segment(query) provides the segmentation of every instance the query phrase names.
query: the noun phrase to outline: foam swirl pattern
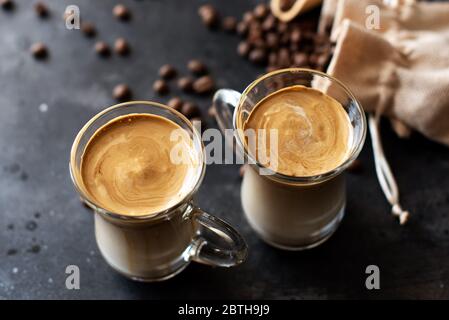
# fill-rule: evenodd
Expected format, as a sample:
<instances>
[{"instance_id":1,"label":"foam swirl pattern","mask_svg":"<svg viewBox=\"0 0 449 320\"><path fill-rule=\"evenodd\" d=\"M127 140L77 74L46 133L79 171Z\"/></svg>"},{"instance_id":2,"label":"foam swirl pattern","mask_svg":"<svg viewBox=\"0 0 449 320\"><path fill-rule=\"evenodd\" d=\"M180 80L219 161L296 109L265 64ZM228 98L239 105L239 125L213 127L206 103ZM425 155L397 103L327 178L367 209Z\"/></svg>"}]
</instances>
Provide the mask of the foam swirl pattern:
<instances>
[{"instance_id":1,"label":"foam swirl pattern","mask_svg":"<svg viewBox=\"0 0 449 320\"><path fill-rule=\"evenodd\" d=\"M87 191L94 201L106 210L117 213L134 216L153 214L169 208L182 200L193 187L197 169L194 158L189 151L191 147L190 140L186 134L179 141L170 141L170 135L173 130L184 130L175 123L159 116L138 114L114 119L98 130L90 140L83 154L81 169L82 179ZM171 158L171 150L182 145L187 151L186 161L179 163L174 163Z\"/></svg>"},{"instance_id":2,"label":"foam swirl pattern","mask_svg":"<svg viewBox=\"0 0 449 320\"><path fill-rule=\"evenodd\" d=\"M256 133L260 129L268 130L273 129L277 130L277 148L270 149L271 145L269 134L265 137L256 134L255 144L248 146L250 140L246 139L247 147L259 162L266 151L268 160L265 165L272 165L275 171L285 175L299 177L313 176L327 172L337 167L346 160L352 136L352 128L347 115L342 105L333 98L317 90L297 85L280 90L268 96L259 102L252 111L244 125L244 130L253 129ZM276 157L277 163L272 161Z\"/></svg>"}]
</instances>

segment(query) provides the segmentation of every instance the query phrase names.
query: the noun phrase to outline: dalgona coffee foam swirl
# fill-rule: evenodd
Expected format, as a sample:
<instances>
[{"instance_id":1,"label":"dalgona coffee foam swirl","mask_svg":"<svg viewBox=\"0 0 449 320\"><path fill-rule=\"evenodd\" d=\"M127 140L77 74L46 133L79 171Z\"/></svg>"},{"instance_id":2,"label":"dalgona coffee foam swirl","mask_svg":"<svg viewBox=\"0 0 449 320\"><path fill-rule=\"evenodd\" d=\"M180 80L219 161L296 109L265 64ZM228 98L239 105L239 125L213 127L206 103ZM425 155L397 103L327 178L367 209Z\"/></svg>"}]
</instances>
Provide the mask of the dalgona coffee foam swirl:
<instances>
[{"instance_id":1,"label":"dalgona coffee foam swirl","mask_svg":"<svg viewBox=\"0 0 449 320\"><path fill-rule=\"evenodd\" d=\"M346 160L352 137L352 129L349 118L341 104L333 98L317 90L298 85L277 91L260 101L254 108L244 125L244 130L252 129L256 132L260 129L268 130L272 129L277 130L277 154L273 154L276 148L271 148L271 141L268 134L266 138L256 135L255 144L250 149L258 161L261 154L266 154L269 160L267 166L272 165L277 166L275 171L288 176L303 177L321 174L336 168ZM272 163L275 156L278 163Z\"/></svg>"},{"instance_id":2,"label":"dalgona coffee foam swirl","mask_svg":"<svg viewBox=\"0 0 449 320\"><path fill-rule=\"evenodd\" d=\"M109 211L126 215L135 216L153 214L169 208L183 199L192 189L198 169L198 164L192 151L191 140L187 134L177 136L179 140L171 141L170 136L174 130L181 130L186 133L182 128L175 123L162 117L154 115L135 114L117 118L108 123L98 130L90 140L87 145L82 158L81 169L82 180L88 193L100 206ZM184 147L184 161L177 163L171 157L172 149Z\"/></svg>"}]
</instances>

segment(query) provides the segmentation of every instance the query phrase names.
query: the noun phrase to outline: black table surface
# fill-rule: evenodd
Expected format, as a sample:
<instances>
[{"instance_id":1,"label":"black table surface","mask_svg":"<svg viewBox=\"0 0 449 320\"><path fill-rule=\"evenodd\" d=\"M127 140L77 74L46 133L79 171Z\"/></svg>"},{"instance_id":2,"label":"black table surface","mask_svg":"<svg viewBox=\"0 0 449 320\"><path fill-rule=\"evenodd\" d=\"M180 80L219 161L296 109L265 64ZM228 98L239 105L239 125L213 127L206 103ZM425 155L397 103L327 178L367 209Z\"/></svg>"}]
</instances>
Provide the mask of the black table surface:
<instances>
[{"instance_id":1,"label":"black table surface","mask_svg":"<svg viewBox=\"0 0 449 320\"><path fill-rule=\"evenodd\" d=\"M210 298L249 299L263 298L286 299L377 298L449 298L449 149L428 140L418 134L407 140L398 139L387 124L383 122L382 133L385 150L400 186L402 205L412 213L407 226L400 226L390 212L375 175L369 138L360 157L365 167L362 173L348 176L348 192L347 211L343 223L329 241L312 250L301 252L286 252L275 249L263 243L250 228L244 217L240 202L240 181L238 165L210 165L198 196L199 206L233 224L244 235L249 247L249 256L245 263L235 268L213 268L193 263L183 272L174 278L163 283L144 284L128 280L113 271L102 258L95 243L92 214L82 206L70 180L68 169L69 150L75 135L86 121L105 107L114 104L110 94L116 83L125 82L134 90L134 98L166 102L167 98L155 95L150 88L160 65L170 62L186 74L186 62L193 57L203 59L209 66L218 86L241 90L264 71L243 60L236 54L237 36L207 30L198 20L197 9L203 1L192 0L166 1L159 0L123 1L133 11L133 19L128 23L118 22L111 13L116 1L60 0L47 1L53 15L43 21L34 14L31 0L16 0L16 9L11 12L0 12L0 298L9 299L159 299ZM99 31L95 39L87 39L77 30L67 30L61 16L68 4L77 4L81 11L81 18L95 23ZM102 39L111 44L119 35L128 38L133 50L131 56L124 58L114 55L108 59L101 59L93 51L94 41ZM214 2L223 15L240 16L243 11L252 7L257 1L226 0ZM381 289L368 291L365 286L365 269L370 263L380 267ZM73 264L79 266L81 275L80 290L67 290L65 286L65 267ZM36 41L43 41L49 46L50 56L46 61L35 61L27 49ZM192 97L206 113L212 97L197 98ZM216 126L209 118L210 127Z\"/></svg>"}]
</instances>

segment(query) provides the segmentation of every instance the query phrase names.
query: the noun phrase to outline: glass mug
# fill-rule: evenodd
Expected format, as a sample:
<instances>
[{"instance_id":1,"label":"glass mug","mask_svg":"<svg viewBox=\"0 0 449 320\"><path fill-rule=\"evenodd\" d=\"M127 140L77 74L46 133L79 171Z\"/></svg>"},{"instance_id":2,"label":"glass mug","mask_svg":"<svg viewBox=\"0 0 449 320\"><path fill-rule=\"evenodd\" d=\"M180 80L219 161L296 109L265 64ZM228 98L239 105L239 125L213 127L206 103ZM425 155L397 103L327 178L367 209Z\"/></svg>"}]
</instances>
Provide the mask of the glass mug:
<instances>
[{"instance_id":1,"label":"glass mug","mask_svg":"<svg viewBox=\"0 0 449 320\"><path fill-rule=\"evenodd\" d=\"M80 131L76 137L71 150L70 161L70 172L73 183L82 200L94 210L95 234L98 247L104 258L111 267L120 273L134 280L145 281L156 281L168 279L179 273L192 261L214 266L231 267L243 262L247 255L247 245L238 232L225 222L203 211L195 205L192 199L200 186L205 173L204 148L200 135L188 119L173 109L158 103L142 101L136 101L119 104L108 108L93 117ZM82 156L90 139L98 129L115 118L134 114L158 115L174 122L187 132L192 141L199 164L191 190L179 203L164 211L146 216L132 216L109 212L93 201L85 189L80 173Z\"/></svg>"},{"instance_id":2,"label":"glass mug","mask_svg":"<svg viewBox=\"0 0 449 320\"><path fill-rule=\"evenodd\" d=\"M234 129L234 141L237 146L237 151L250 165L244 175L241 188L241 200L244 213L250 225L263 240L272 246L287 250L300 250L314 247L324 242L334 233L344 216L346 200L345 178L342 173L356 158L362 149L366 134L366 118L361 105L347 87L338 80L324 73L307 69L291 68L271 72L257 79L246 88L242 94L234 90L224 89L217 91L214 97L217 121L221 130ZM341 103L348 115L353 131L352 141L350 143L348 156L342 164L330 171L315 176L299 177L288 176L274 172L270 174L260 174L261 170L270 171L252 157L244 142L244 123L253 109L263 98L276 91L294 85L300 85L317 89L329 95Z\"/></svg>"}]
</instances>

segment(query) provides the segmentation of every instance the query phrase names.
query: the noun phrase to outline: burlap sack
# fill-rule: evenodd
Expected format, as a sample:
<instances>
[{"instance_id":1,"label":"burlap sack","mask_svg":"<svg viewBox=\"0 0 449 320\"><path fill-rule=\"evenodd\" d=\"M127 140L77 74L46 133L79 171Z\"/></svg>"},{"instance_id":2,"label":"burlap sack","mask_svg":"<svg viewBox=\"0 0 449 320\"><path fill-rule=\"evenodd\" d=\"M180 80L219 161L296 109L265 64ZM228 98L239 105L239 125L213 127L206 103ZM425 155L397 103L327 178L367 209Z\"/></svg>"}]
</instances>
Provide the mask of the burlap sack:
<instances>
[{"instance_id":1,"label":"burlap sack","mask_svg":"<svg viewBox=\"0 0 449 320\"><path fill-rule=\"evenodd\" d=\"M401 1L396 6L386 5L380 0L340 0L336 11L332 34L337 41L335 53L327 72L347 84L359 99L365 110L382 113L393 119L397 119L433 140L449 145L449 4L407 1ZM380 9L380 22L379 29L366 29L366 7L374 4Z\"/></svg>"}]
</instances>

